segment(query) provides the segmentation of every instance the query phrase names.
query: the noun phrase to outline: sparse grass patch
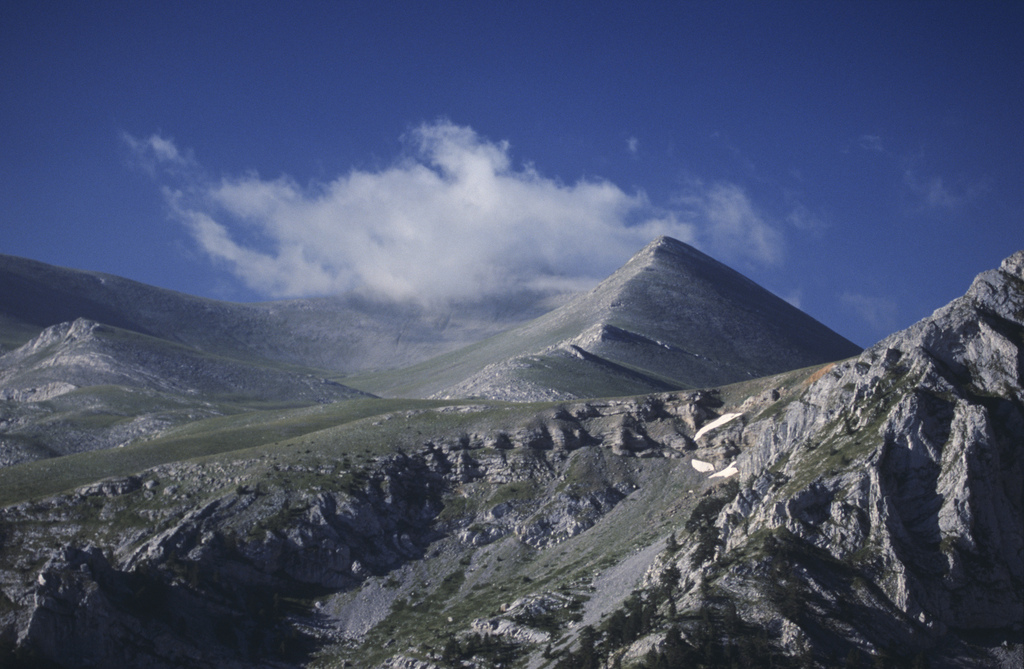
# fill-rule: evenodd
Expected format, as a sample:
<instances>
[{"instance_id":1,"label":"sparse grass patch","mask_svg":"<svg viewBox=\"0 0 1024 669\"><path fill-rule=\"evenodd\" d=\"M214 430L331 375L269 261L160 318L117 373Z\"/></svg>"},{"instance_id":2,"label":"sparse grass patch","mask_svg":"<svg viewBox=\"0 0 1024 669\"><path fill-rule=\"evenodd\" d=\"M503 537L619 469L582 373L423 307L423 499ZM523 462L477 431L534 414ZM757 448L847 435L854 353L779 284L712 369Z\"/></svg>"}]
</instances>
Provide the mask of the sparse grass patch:
<instances>
[{"instance_id":1,"label":"sparse grass patch","mask_svg":"<svg viewBox=\"0 0 1024 669\"><path fill-rule=\"evenodd\" d=\"M526 480L524 481L515 481L499 485L495 491L488 500L488 504L495 506L510 501L530 499L534 497L540 487L538 483L532 480Z\"/></svg>"},{"instance_id":2,"label":"sparse grass patch","mask_svg":"<svg viewBox=\"0 0 1024 669\"><path fill-rule=\"evenodd\" d=\"M464 496L456 494L450 494L445 497L444 506L438 515L437 520L442 523L446 523L452 521L468 517L475 512L476 505L472 500Z\"/></svg>"}]
</instances>

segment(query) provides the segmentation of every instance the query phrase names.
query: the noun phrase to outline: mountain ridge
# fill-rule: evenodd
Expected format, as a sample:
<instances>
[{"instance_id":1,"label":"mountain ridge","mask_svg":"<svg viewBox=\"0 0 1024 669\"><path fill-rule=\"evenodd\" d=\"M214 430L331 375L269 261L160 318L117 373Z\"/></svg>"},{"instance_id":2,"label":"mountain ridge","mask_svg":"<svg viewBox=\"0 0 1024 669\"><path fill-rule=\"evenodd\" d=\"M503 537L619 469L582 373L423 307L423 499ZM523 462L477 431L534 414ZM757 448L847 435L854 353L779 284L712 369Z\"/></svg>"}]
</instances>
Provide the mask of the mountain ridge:
<instances>
[{"instance_id":1,"label":"mountain ridge","mask_svg":"<svg viewBox=\"0 0 1024 669\"><path fill-rule=\"evenodd\" d=\"M49 327L20 347L0 357L0 467L38 458L119 446L134 440L152 438L174 426L216 415L279 406L306 406L368 396L324 377L323 371L255 360L245 361L204 352L181 344L81 318Z\"/></svg>"},{"instance_id":2,"label":"mountain ridge","mask_svg":"<svg viewBox=\"0 0 1024 669\"><path fill-rule=\"evenodd\" d=\"M77 666L318 667L353 666L392 669L617 666L634 669L670 666L1019 668L1024 656L1024 258L1023 250L977 278L965 294L929 317L850 358L720 387L618 398L514 404L491 401L357 400L286 413L263 424L257 444L247 437L230 448L210 420L196 422L190 455L132 469L134 453L164 454L171 440L0 470L0 481L45 475L45 494L25 487L0 516L0 660ZM117 464L118 477L87 482L70 474L96 460Z\"/></svg>"},{"instance_id":3,"label":"mountain ridge","mask_svg":"<svg viewBox=\"0 0 1024 669\"><path fill-rule=\"evenodd\" d=\"M476 397L510 401L558 400L589 396L620 396L722 384L852 355L856 347L743 276L684 243L662 236L649 244L596 288L516 327L411 366L401 364L409 355L416 359L516 321L545 303L536 295L525 295L494 305L464 303L437 314L413 305L382 304L358 296L250 304L219 302L167 291L110 275L56 268L18 258L0 257L0 308L11 340L55 319L75 317L40 329L27 343L0 356L0 397L7 402L0 415L0 467L35 458L122 445L131 439L148 439L185 421L284 403L338 401L368 394L441 399ZM343 375L313 363L343 365L347 370L383 366L395 368L377 376Z\"/></svg>"},{"instance_id":4,"label":"mountain ridge","mask_svg":"<svg viewBox=\"0 0 1024 669\"><path fill-rule=\"evenodd\" d=\"M36 261L0 254L0 347L16 348L46 327L82 318L183 344L211 353L242 358L258 358L345 373L409 364L493 334L541 313L562 299L558 295L524 292L499 303L463 302L428 308L413 302L395 303L355 293L342 296L255 303L234 303L193 296L102 273L57 267Z\"/></svg>"},{"instance_id":5,"label":"mountain ridge","mask_svg":"<svg viewBox=\"0 0 1024 669\"><path fill-rule=\"evenodd\" d=\"M533 320L490 339L408 369L395 380L395 375L352 379L352 385L376 394L445 397L471 396L518 401L641 393L662 389L662 381L679 389L718 385L848 357L861 349L747 278L688 245L668 237L658 237L594 289ZM626 381L615 393L617 375L606 366L585 364L600 360L655 379L646 384ZM554 364L564 379L570 367L584 382L552 388L559 380L543 370ZM613 389L609 392L595 392L588 385ZM579 356L572 348L585 350L591 358ZM590 366L594 375L588 380L584 368Z\"/></svg>"}]
</instances>

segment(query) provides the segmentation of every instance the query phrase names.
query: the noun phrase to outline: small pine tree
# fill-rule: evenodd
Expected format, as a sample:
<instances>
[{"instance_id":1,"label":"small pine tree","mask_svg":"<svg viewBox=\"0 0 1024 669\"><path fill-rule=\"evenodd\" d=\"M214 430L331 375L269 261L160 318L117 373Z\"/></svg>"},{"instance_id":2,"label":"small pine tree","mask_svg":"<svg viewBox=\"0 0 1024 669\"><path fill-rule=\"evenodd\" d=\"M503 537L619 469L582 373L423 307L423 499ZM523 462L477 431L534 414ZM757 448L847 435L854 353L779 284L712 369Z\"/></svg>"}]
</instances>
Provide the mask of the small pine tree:
<instances>
[{"instance_id":1,"label":"small pine tree","mask_svg":"<svg viewBox=\"0 0 1024 669\"><path fill-rule=\"evenodd\" d=\"M595 630L590 626L586 626L581 631L579 639L580 643L580 648L578 654L579 661L577 665L580 669L597 669L599 665L599 658L595 648L596 636Z\"/></svg>"},{"instance_id":2,"label":"small pine tree","mask_svg":"<svg viewBox=\"0 0 1024 669\"><path fill-rule=\"evenodd\" d=\"M678 626L671 626L667 632L664 644L663 656L668 667L682 667L686 663L688 647L683 640Z\"/></svg>"},{"instance_id":3,"label":"small pine tree","mask_svg":"<svg viewBox=\"0 0 1024 669\"><path fill-rule=\"evenodd\" d=\"M462 650L459 643L456 638L450 637L446 643L442 651L442 660L450 666L459 666L461 663Z\"/></svg>"},{"instance_id":4,"label":"small pine tree","mask_svg":"<svg viewBox=\"0 0 1024 669\"><path fill-rule=\"evenodd\" d=\"M628 618L625 612L621 609L616 609L609 617L605 623L606 637L606 642L608 646L614 648L622 645L626 642L626 631L628 622Z\"/></svg>"},{"instance_id":5,"label":"small pine tree","mask_svg":"<svg viewBox=\"0 0 1024 669\"><path fill-rule=\"evenodd\" d=\"M660 584L664 589L665 593L669 600L673 599L674 590L679 584L681 577L681 572L675 564L669 564L661 573L659 578Z\"/></svg>"}]
</instances>

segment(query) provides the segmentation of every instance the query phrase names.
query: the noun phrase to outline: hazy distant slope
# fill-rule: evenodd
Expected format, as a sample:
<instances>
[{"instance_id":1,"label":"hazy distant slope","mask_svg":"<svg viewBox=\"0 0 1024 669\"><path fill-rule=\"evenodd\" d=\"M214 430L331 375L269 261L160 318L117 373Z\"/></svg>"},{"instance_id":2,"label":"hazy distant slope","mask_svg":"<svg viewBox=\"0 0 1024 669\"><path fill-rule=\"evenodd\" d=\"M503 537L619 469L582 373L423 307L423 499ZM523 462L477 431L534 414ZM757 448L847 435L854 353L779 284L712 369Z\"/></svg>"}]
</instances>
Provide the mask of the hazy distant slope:
<instances>
[{"instance_id":1,"label":"hazy distant slope","mask_svg":"<svg viewBox=\"0 0 1024 669\"><path fill-rule=\"evenodd\" d=\"M670 387L700 387L724 384L856 355L860 348L735 271L681 242L664 236L652 242L594 290L537 319L488 340L396 373L351 380L354 385L375 393L416 396L477 396L517 400L592 396L658 391Z\"/></svg>"},{"instance_id":2,"label":"hazy distant slope","mask_svg":"<svg viewBox=\"0 0 1024 669\"><path fill-rule=\"evenodd\" d=\"M173 426L210 416L268 407L324 404L367 395L325 378L318 370L272 362L248 361L206 353L177 343L82 319L50 327L21 347L0 356L0 467L31 460L113 447L141 439L149 439Z\"/></svg>"},{"instance_id":3,"label":"hazy distant slope","mask_svg":"<svg viewBox=\"0 0 1024 669\"><path fill-rule=\"evenodd\" d=\"M677 388L719 385L855 355L859 348L738 273L681 242L660 237L592 291L547 311L565 299L531 293L430 308L413 303L380 302L354 294L329 298L241 304L199 298L103 274L65 269L10 256L0 256L0 345L7 351L52 325L84 318L239 360L268 360L360 375L344 382L375 394L413 397L440 396L478 396L515 400L632 394Z\"/></svg>"},{"instance_id":4,"label":"hazy distant slope","mask_svg":"<svg viewBox=\"0 0 1024 669\"><path fill-rule=\"evenodd\" d=\"M179 344L82 319L48 328L24 346L0 357L0 398L26 400L34 396L49 398L79 387L111 385L190 395L210 400L227 396L240 400L297 403L320 403L366 395L317 376L312 369L238 360L204 353Z\"/></svg>"},{"instance_id":5,"label":"hazy distant slope","mask_svg":"<svg viewBox=\"0 0 1024 669\"><path fill-rule=\"evenodd\" d=\"M82 318L173 341L208 352L242 358L255 357L345 372L395 367L410 364L484 338L539 315L564 300L534 293L522 293L504 300L471 302L429 308L413 303L387 303L356 295L247 304L210 300L154 287L107 274L67 269L13 256L0 255L0 353L22 344L46 327Z\"/></svg>"}]
</instances>

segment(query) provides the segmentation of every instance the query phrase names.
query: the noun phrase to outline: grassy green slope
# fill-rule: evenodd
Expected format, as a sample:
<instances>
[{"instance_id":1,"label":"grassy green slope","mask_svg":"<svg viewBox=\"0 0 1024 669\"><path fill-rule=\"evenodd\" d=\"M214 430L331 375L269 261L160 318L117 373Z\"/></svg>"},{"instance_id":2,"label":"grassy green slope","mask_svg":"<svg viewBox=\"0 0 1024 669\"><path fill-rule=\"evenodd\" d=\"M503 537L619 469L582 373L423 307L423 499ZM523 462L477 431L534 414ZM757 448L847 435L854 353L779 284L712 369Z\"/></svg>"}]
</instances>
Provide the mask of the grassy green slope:
<instances>
[{"instance_id":1,"label":"grassy green slope","mask_svg":"<svg viewBox=\"0 0 1024 669\"><path fill-rule=\"evenodd\" d=\"M109 477L124 476L163 464L265 446L389 412L427 409L444 405L440 402L365 399L300 409L259 411L207 419L189 424L151 441L132 444L121 448L82 453L28 463L0 469L0 506L55 494ZM383 439L382 445L389 445L385 435L379 434Z\"/></svg>"}]
</instances>

